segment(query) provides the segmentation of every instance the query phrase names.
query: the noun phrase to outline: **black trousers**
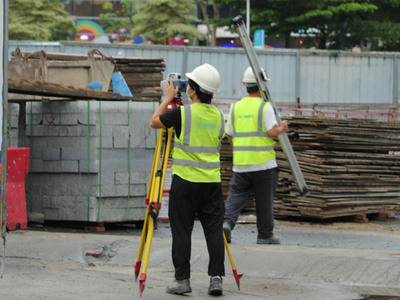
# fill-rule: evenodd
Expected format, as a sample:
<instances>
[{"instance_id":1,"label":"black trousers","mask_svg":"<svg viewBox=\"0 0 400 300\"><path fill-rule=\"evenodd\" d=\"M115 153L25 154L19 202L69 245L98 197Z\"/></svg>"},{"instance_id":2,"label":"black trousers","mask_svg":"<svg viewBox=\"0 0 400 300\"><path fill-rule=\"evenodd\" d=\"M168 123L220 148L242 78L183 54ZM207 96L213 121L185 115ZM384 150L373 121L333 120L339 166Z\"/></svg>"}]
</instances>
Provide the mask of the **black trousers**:
<instances>
[{"instance_id":1,"label":"black trousers","mask_svg":"<svg viewBox=\"0 0 400 300\"><path fill-rule=\"evenodd\" d=\"M225 208L222 195L221 183L198 183L187 181L174 174L171 187L169 203L169 217L172 235L172 258L175 269L175 280L190 279L191 237L196 215L201 222L206 240L209 255L208 276L225 276L224 262L225 254L222 225Z\"/></svg>"}]
</instances>

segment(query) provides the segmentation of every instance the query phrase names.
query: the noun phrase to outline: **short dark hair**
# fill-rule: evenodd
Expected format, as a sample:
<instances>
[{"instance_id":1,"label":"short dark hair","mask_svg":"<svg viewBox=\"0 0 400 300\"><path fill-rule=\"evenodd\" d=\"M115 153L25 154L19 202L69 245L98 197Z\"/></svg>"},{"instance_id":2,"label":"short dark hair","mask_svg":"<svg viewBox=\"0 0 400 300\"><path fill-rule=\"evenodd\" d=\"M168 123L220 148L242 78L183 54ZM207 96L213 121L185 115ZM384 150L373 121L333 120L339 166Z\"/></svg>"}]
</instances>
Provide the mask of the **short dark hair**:
<instances>
[{"instance_id":1,"label":"short dark hair","mask_svg":"<svg viewBox=\"0 0 400 300\"><path fill-rule=\"evenodd\" d=\"M246 86L247 93L250 93L248 94L252 93L257 92L259 89L257 85L249 85L251 86Z\"/></svg>"},{"instance_id":2,"label":"short dark hair","mask_svg":"<svg viewBox=\"0 0 400 300\"><path fill-rule=\"evenodd\" d=\"M195 92L198 97L202 103L210 104L213 97L213 95L211 94L207 94L200 91L200 87L197 83L190 79L189 78L188 83L191 89L195 90Z\"/></svg>"}]
</instances>

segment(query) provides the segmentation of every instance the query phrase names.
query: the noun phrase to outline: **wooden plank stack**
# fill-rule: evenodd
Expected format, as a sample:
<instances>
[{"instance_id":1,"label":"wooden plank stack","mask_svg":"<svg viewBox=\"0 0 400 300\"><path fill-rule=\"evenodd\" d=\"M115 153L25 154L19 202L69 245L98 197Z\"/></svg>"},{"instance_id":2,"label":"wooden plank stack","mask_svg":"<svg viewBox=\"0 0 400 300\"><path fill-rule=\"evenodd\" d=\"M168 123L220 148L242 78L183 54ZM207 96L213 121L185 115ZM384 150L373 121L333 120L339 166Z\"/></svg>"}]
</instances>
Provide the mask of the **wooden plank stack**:
<instances>
[{"instance_id":1,"label":"wooden plank stack","mask_svg":"<svg viewBox=\"0 0 400 300\"><path fill-rule=\"evenodd\" d=\"M126 57L113 57L115 64L114 72L121 72L134 98L141 101L160 102L163 93L161 89L160 84L163 79L163 75L162 73L165 69L165 63L163 58L148 58ZM112 83L110 89L112 92Z\"/></svg>"},{"instance_id":2,"label":"wooden plank stack","mask_svg":"<svg viewBox=\"0 0 400 300\"><path fill-rule=\"evenodd\" d=\"M300 196L288 165L278 142L276 145L277 159L280 169L280 178L275 199L275 217L301 217L323 219L350 216L366 216L370 214L392 213L399 207L400 201L400 123L381 122L369 119L346 119L319 117L291 117L286 119L289 123L290 130L288 134L309 190L308 195ZM223 169L223 180L229 179L230 167ZM225 148L222 153L224 160L229 161L229 154Z\"/></svg>"}]
</instances>

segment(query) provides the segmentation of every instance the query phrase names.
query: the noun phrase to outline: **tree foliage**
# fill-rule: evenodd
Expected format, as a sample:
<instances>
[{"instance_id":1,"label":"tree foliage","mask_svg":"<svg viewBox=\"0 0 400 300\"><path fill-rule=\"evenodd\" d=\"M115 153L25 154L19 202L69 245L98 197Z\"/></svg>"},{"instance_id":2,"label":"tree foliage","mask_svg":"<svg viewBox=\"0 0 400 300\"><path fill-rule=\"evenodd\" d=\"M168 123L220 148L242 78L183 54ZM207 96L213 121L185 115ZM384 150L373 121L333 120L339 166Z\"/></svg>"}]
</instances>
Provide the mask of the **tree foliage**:
<instances>
[{"instance_id":1,"label":"tree foliage","mask_svg":"<svg viewBox=\"0 0 400 300\"><path fill-rule=\"evenodd\" d=\"M168 40L177 36L182 36L186 38L193 39L193 38L204 39L204 36L193 26L189 23L199 21L190 13L195 10L196 6L194 5L192 0L148 0L144 2L138 3L136 7L137 11L132 17L133 23L135 24L131 32L132 36L137 36L141 34L146 36L155 42L162 43L166 43Z\"/></svg>"},{"instance_id":2,"label":"tree foliage","mask_svg":"<svg viewBox=\"0 0 400 300\"><path fill-rule=\"evenodd\" d=\"M130 0L121 0L122 9L118 11L114 11L114 5L110 2L106 2L103 4L103 8L106 12L99 15L101 22L102 27L104 31L110 33L114 32L115 33L119 33L122 28L126 29L129 33L133 28L132 17L135 12L135 7L136 1Z\"/></svg>"},{"instance_id":3,"label":"tree foliage","mask_svg":"<svg viewBox=\"0 0 400 300\"><path fill-rule=\"evenodd\" d=\"M400 51L400 0L309 0L305 1L291 0L251 0L251 33L258 29L265 29L269 37L278 37L285 38L287 48L291 37L291 33L302 33L309 36L309 40L316 41L316 48L346 49L358 46L374 50L383 50ZM225 5L230 4L241 11L244 17L246 14L246 1L240 0L221 0ZM231 24L231 20L224 20L225 24ZM309 29L314 29L311 34Z\"/></svg>"},{"instance_id":4,"label":"tree foliage","mask_svg":"<svg viewBox=\"0 0 400 300\"><path fill-rule=\"evenodd\" d=\"M68 14L64 9L63 4L57 0L9 0L9 39L16 40L42 40L42 41L67 39L71 35L75 34L75 25L73 21L68 18Z\"/></svg>"}]
</instances>

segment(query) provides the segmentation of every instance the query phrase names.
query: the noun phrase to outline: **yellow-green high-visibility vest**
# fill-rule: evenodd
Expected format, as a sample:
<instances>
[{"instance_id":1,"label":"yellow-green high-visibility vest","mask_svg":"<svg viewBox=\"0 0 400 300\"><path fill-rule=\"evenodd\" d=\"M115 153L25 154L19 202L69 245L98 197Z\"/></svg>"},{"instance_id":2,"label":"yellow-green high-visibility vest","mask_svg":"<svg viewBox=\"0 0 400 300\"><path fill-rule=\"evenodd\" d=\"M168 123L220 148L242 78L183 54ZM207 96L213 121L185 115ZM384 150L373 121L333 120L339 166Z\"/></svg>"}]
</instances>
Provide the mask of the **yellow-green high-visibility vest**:
<instances>
[{"instance_id":1,"label":"yellow-green high-visibility vest","mask_svg":"<svg viewBox=\"0 0 400 300\"><path fill-rule=\"evenodd\" d=\"M275 141L269 137L264 122L264 115L267 108L270 103L264 101L260 98L256 97L246 97L231 106L230 111L230 123L232 135L233 153L233 165L247 165L262 164L272 159L275 159L275 154L274 147Z\"/></svg>"},{"instance_id":2,"label":"yellow-green high-visibility vest","mask_svg":"<svg viewBox=\"0 0 400 300\"><path fill-rule=\"evenodd\" d=\"M223 114L220 110L213 105L209 105L202 103L194 103L187 106L181 106L181 131L179 139L175 136L175 140L173 152L173 158L172 173L177 175L186 180L193 182L221 182L220 171L220 153L221 141L225 134L225 124Z\"/></svg>"}]
</instances>

